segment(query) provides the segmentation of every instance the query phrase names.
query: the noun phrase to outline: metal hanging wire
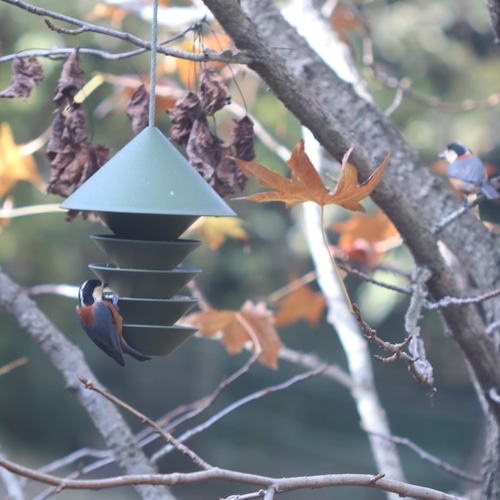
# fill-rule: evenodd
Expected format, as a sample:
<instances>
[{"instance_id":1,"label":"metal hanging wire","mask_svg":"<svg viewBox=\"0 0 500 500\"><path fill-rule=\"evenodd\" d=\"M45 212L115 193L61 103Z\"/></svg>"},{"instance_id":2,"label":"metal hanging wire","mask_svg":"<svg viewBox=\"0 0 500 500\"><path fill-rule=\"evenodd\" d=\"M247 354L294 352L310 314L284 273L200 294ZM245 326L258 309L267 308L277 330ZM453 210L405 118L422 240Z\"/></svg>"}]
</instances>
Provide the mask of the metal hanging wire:
<instances>
[{"instance_id":1,"label":"metal hanging wire","mask_svg":"<svg viewBox=\"0 0 500 500\"><path fill-rule=\"evenodd\" d=\"M149 118L148 123L149 127L155 127L155 94L156 90L157 54L158 26L158 0L153 0L153 14L152 19L151 42L151 49L150 54L151 58L150 63L150 90L149 113Z\"/></svg>"}]
</instances>

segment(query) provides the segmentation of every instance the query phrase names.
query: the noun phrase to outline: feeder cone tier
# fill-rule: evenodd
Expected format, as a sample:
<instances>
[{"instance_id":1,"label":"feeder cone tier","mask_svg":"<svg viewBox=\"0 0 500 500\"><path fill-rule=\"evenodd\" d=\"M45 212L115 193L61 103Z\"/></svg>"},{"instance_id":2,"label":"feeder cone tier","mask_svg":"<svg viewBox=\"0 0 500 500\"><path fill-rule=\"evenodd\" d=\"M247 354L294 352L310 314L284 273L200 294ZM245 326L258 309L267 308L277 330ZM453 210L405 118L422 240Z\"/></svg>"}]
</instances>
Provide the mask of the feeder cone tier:
<instances>
[{"instance_id":1,"label":"feeder cone tier","mask_svg":"<svg viewBox=\"0 0 500 500\"><path fill-rule=\"evenodd\" d=\"M114 234L90 236L108 257L111 264L90 264L89 268L120 297L118 304L123 320L123 333L126 340L132 347L149 356L168 355L196 333L196 329L174 325L177 321L198 302L194 299L177 293L199 273L199 269L182 266L183 260L201 244L197 241L179 239L180 235L200 216L235 216L234 212L228 206L157 128L147 127L60 205L62 209L96 212Z\"/></svg>"}]
</instances>

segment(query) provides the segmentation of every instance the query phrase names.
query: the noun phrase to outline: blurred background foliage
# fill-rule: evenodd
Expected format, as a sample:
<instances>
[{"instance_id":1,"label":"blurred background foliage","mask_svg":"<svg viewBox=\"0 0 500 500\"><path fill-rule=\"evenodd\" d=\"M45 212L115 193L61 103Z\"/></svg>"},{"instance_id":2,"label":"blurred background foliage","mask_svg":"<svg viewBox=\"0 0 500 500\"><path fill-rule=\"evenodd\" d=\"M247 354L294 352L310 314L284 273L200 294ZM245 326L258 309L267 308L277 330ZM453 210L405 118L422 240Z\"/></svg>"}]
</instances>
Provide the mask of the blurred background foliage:
<instances>
[{"instance_id":1,"label":"blurred background foliage","mask_svg":"<svg viewBox=\"0 0 500 500\"><path fill-rule=\"evenodd\" d=\"M357 1L357 6L371 29L376 68L397 79L407 79L416 99L406 94L391 120L430 165L448 142L461 141L493 164L500 162L500 118L494 95L498 90L498 55L484 3L465 0ZM324 378L318 377L247 405L188 443L209 462L224 467L277 476L348 472L375 472L366 437L359 429L357 415L348 391ZM422 330L435 371L437 392L433 398L408 373L404 363L374 364L378 388L395 434L406 436L431 452L459 467L478 470L482 419L461 354L445 333L438 315L430 312L422 319ZM24 355L29 363L0 378L0 444L10 458L35 468L83 446L101 447L103 443L83 410L43 354L4 312L0 310L0 366ZM205 245L189 258L189 263L204 269L197 283L213 307L238 309L245 300L264 297L287 283L292 274L300 276L313 268L299 229L300 209L285 210L281 205L230 201L250 236L247 243L230 239L214 252ZM100 381L113 392L153 418L204 395L244 362L249 353L229 357L220 343L196 337L168 358L156 358L142 365L130 359L123 370L91 344L76 322L73 299L49 295L35 298L40 307L71 340L80 346ZM24 287L50 282L77 285L92 277L86 264L103 260L103 255L87 236L105 231L101 226L79 219L67 224L61 212L13 219L0 233L0 267ZM42 19L0 2L0 40L3 55L25 50L58 47L93 47L112 52L130 50L129 44L89 33L74 38L49 31ZM253 74L234 68L222 68L229 79L233 101L247 107L277 141L291 149L300 137L300 125ZM17 144L28 143L48 129L53 117L53 93L62 62L41 58L46 80L34 89L29 100L0 100L0 121L9 123ZM123 108L119 106L120 86L104 83L85 102L90 140L118 151L134 136ZM388 341L401 341L407 299L349 276L345 283L374 328ZM335 332L322 320L316 328L303 321L280 329L282 341L289 347L319 354L326 361L346 366ZM42 7L114 27L149 38L149 24L133 14L94 19L100 5L93 1L67 2L45 0ZM223 392L210 414L255 389L276 383L303 370L282 360L278 372L259 366ZM393 102L396 93L374 77L372 69L362 64L364 28L356 22L342 29L377 104L384 109ZM119 62L83 54L80 61L89 79L96 72L146 78L150 64L146 54ZM460 488L461 482L401 449L407 480L440 489ZM196 90L195 75L200 66L159 56L160 82L173 82L173 88ZM245 490L239 486L218 483L175 487L173 492L180 498L211 498ZM62 201L20 181L9 193L17 207ZM377 499L384 496L372 490L339 490L290 493L287 498ZM405 248L396 248L384 256L382 261L411 272L412 260ZM257 161L283 172L283 162L257 139ZM191 470L182 457L170 455L161 461L161 471ZM94 493L94 498L137 498L131 489ZM49 175L49 165L42 150L34 154L38 168L45 181ZM1 63L0 89L10 85L10 63ZM223 135L231 114L225 113L211 124ZM166 114L159 110L157 125L168 137L170 123ZM88 493L62 491L60 499L88 498ZM216 33L220 44L227 43L216 26L213 33L205 29L206 39ZM350 214L331 211L330 219L345 220ZM183 49L194 47L192 33L186 36ZM98 477L118 472L112 466L98 473ZM163 27L160 39L176 34ZM390 273L376 273L380 279L394 279ZM142 428L138 422L126 415L135 430ZM248 192L255 190L255 182L249 182ZM334 244L339 234L330 232ZM433 106L423 102L434 97Z\"/></svg>"}]
</instances>

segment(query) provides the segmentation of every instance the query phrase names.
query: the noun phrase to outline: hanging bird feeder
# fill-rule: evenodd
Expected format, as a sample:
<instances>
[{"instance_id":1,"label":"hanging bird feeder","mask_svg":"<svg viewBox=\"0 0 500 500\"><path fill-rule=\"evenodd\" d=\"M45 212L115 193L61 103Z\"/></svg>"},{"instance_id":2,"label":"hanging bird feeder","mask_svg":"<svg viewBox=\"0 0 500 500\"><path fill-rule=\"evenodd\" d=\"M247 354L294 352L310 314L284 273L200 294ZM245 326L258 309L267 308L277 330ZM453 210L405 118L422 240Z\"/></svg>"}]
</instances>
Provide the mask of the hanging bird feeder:
<instances>
[{"instance_id":1,"label":"hanging bird feeder","mask_svg":"<svg viewBox=\"0 0 500 500\"><path fill-rule=\"evenodd\" d=\"M93 235L92 238L108 257L110 262L103 264L90 264L89 268L119 296L118 305L123 322L122 332L125 342L145 356L168 355L194 334L196 329L174 325L178 320L198 302L189 296L179 296L178 292L199 273L199 269L182 266L183 260L201 244L197 241L179 239L182 233L201 216L232 216L236 215L158 129L154 127L155 107L157 30L158 26L158 0L153 0L149 125L62 203L60 208L96 213L114 234Z\"/></svg>"},{"instance_id":2,"label":"hanging bird feeder","mask_svg":"<svg viewBox=\"0 0 500 500\"><path fill-rule=\"evenodd\" d=\"M180 235L200 216L232 216L236 215L157 128L148 126L67 199L61 204L61 208L97 213L114 234L94 235L90 236L108 257L109 263L88 265L90 269L120 297L118 305L123 321L123 336L132 347L146 355L168 355L197 331L193 328L174 326L176 322L198 302L194 299L176 294L201 271L201 270L182 266L183 260L200 245L199 241L179 239Z\"/></svg>"}]
</instances>

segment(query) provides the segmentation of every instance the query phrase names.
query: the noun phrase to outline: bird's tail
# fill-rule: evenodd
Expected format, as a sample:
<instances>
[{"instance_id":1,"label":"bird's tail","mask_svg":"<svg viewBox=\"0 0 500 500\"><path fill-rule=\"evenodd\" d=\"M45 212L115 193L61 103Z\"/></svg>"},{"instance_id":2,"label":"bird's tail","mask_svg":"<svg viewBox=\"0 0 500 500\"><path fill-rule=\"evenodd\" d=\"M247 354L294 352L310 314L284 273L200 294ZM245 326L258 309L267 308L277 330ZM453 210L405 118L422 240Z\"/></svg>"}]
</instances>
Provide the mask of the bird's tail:
<instances>
[{"instance_id":1,"label":"bird's tail","mask_svg":"<svg viewBox=\"0 0 500 500\"><path fill-rule=\"evenodd\" d=\"M481 185L481 190L485 195L488 199L495 199L500 198L500 193L493 188L489 183L485 182Z\"/></svg>"},{"instance_id":2,"label":"bird's tail","mask_svg":"<svg viewBox=\"0 0 500 500\"><path fill-rule=\"evenodd\" d=\"M138 351L129 345L125 343L122 343L122 351L127 354L133 357L137 360L140 361L144 361L149 360L152 358L149 356L147 356Z\"/></svg>"}]
</instances>

